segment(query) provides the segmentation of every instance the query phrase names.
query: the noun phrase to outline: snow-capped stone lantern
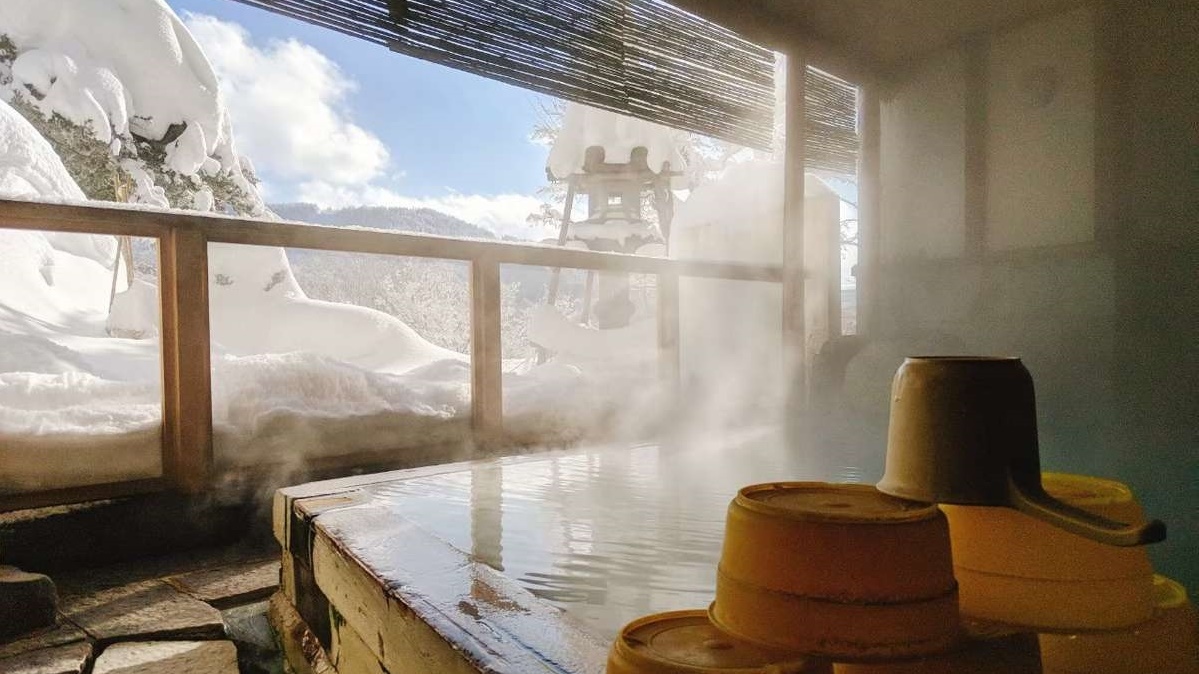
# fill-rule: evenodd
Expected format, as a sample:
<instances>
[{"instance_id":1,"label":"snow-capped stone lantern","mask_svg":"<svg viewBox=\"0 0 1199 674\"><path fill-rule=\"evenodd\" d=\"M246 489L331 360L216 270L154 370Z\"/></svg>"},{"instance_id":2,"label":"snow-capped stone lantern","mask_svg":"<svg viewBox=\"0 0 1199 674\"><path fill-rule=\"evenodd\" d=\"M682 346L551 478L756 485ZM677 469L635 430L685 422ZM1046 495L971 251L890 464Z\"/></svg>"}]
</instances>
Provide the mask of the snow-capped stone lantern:
<instances>
[{"instance_id":1,"label":"snow-capped stone lantern","mask_svg":"<svg viewBox=\"0 0 1199 674\"><path fill-rule=\"evenodd\" d=\"M566 107L561 130L552 146L547 162L547 176L552 181L565 181L568 187L559 240L560 245L603 251L662 256L666 253L674 207L672 189L681 178L685 161L679 149L681 134L665 126L573 103ZM598 275L594 312L599 329L628 326L635 308L629 297L629 276L625 273L603 272ZM570 221L575 198L580 195L587 196L587 219L581 222ZM646 219L650 208L655 215L656 223ZM551 288L551 303L557 288L554 283Z\"/></svg>"}]
</instances>

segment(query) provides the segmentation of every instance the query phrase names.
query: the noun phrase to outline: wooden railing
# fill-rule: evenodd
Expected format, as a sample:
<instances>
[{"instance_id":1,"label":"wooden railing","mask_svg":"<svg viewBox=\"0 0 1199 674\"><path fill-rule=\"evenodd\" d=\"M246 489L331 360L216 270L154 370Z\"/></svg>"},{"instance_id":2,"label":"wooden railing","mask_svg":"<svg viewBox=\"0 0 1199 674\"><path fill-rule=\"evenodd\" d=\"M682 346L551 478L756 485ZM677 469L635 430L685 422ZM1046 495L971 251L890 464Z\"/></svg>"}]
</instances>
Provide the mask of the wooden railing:
<instances>
[{"instance_id":1,"label":"wooden railing","mask_svg":"<svg viewBox=\"0 0 1199 674\"><path fill-rule=\"evenodd\" d=\"M472 427L477 440L483 442L503 436L500 339L500 265L510 264L649 274L659 277L658 338L663 375L678 376L678 290L680 277L783 283L783 272L778 266L679 260L586 251L556 247L372 230L340 228L182 212L137 210L114 206L49 204L0 199L0 228L156 238L160 253L161 349L163 392L163 478L4 496L0 496L0 511L170 488L193 495L210 487L214 476L208 281L208 243L219 243L298 248L468 261L471 266Z\"/></svg>"}]
</instances>

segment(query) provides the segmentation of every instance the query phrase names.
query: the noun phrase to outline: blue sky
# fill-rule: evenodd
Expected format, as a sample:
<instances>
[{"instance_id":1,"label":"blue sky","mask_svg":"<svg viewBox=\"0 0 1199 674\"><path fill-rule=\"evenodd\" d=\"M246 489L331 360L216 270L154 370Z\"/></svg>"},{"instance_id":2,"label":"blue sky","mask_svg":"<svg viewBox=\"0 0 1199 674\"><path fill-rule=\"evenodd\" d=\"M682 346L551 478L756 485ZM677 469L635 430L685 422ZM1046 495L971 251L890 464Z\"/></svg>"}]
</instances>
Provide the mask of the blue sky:
<instances>
[{"instance_id":1,"label":"blue sky","mask_svg":"<svg viewBox=\"0 0 1199 674\"><path fill-rule=\"evenodd\" d=\"M265 185L268 200L320 200L332 205L361 202L412 205L406 200L451 200L458 208L442 208L469 220L508 219L508 223L491 222L497 228L513 227L535 190L545 183L544 165L547 149L527 139L545 96L391 52L379 46L229 0L167 0L177 13L186 20L223 81L243 93L228 95L235 136L242 152L250 157ZM290 104L302 111L291 139L283 139L278 124L279 96L296 93ZM312 137L342 133L341 149L303 147ZM355 83L348 91L314 73L322 73ZM196 14L216 18L198 26ZM271 98L271 87L288 87ZM288 70L290 75L276 77L272 70ZM289 40L314 48L304 51Z\"/></svg>"}]
</instances>

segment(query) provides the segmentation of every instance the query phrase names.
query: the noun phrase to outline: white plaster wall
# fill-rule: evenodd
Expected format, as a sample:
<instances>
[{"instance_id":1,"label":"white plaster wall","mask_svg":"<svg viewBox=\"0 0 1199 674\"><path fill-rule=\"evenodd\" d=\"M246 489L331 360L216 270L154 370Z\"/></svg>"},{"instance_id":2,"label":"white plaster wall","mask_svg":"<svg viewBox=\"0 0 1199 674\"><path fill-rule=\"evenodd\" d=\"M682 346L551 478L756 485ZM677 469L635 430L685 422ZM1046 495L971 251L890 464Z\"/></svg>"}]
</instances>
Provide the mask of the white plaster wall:
<instances>
[{"instance_id":1,"label":"white plaster wall","mask_svg":"<svg viewBox=\"0 0 1199 674\"><path fill-rule=\"evenodd\" d=\"M1094 10L1088 6L1000 36L990 44L988 60L987 217L986 242L989 249L996 250L1086 242L1094 238L1094 148L1095 84Z\"/></svg>"},{"instance_id":2,"label":"white plaster wall","mask_svg":"<svg viewBox=\"0 0 1199 674\"><path fill-rule=\"evenodd\" d=\"M952 52L924 65L883 97L881 120L881 256L886 261L916 257L942 258L960 256L964 249L964 63L960 53Z\"/></svg>"}]
</instances>

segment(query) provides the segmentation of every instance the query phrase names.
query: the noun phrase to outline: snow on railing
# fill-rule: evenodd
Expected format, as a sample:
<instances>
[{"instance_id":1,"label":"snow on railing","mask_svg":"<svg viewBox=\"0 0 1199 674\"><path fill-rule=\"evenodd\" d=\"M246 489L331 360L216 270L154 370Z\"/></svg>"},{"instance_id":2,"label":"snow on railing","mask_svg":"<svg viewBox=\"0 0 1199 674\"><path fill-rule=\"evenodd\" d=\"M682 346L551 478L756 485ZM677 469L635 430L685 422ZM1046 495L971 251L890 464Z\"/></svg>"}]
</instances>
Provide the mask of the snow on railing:
<instances>
[{"instance_id":1,"label":"snow on railing","mask_svg":"<svg viewBox=\"0 0 1199 674\"><path fill-rule=\"evenodd\" d=\"M783 283L783 272L780 266L657 258L527 244L353 228L342 228L177 211L151 210L126 207L0 200L0 228L155 238L159 243L163 392L163 478L0 496L0 511L110 497L166 488L194 494L210 488L214 477L208 260L210 243L270 246L468 261L471 265L472 308L471 313L472 426L476 442L485 444L503 439L500 328L500 264L510 264L658 275L659 279L658 343L662 376L678 377L678 278L687 277Z\"/></svg>"}]
</instances>

